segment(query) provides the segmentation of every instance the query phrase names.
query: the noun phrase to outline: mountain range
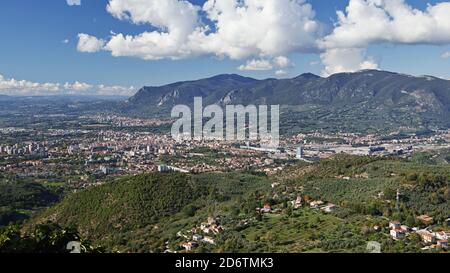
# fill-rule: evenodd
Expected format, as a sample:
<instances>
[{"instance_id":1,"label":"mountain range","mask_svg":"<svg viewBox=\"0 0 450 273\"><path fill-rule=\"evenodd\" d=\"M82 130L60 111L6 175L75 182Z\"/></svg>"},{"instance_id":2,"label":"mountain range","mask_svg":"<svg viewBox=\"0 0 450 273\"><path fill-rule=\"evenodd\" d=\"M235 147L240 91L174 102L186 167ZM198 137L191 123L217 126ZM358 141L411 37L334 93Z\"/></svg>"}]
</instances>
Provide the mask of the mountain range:
<instances>
[{"instance_id":1,"label":"mountain range","mask_svg":"<svg viewBox=\"0 0 450 273\"><path fill-rule=\"evenodd\" d=\"M138 116L168 116L172 107L178 104L192 105L194 97L202 97L204 105L215 104L223 105L231 104L282 105L282 120L285 124L284 129L292 132L296 129L357 130L371 131L400 128L398 127L429 129L448 128L450 124L450 81L430 76L417 77L398 73L376 70L364 70L353 73L341 73L323 77L308 73L289 79L271 79L259 80L232 74L219 75L210 78L193 81L180 82L158 87L144 87L122 105L120 110L125 113Z\"/></svg>"}]
</instances>

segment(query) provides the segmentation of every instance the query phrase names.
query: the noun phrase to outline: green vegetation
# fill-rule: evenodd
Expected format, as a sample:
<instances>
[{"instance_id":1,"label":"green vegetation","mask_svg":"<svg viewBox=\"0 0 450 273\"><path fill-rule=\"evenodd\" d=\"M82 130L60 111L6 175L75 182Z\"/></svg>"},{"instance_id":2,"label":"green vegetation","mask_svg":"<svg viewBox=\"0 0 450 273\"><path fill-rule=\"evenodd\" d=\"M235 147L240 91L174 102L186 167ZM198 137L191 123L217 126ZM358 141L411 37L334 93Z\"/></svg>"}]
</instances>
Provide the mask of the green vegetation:
<instances>
[{"instance_id":1,"label":"green vegetation","mask_svg":"<svg viewBox=\"0 0 450 273\"><path fill-rule=\"evenodd\" d=\"M396 210L395 203L396 191L400 189L401 197L401 213L395 217L405 221L408 216L426 214L430 215L441 223L448 218L450 210L449 194L450 184L450 167L443 165L430 165L392 158L379 158L339 156L333 159L321 162L310 172L306 174L301 178L291 180L289 184L303 187L303 194L333 202L343 207L350 208L360 213L390 217Z\"/></svg>"},{"instance_id":2,"label":"green vegetation","mask_svg":"<svg viewBox=\"0 0 450 273\"><path fill-rule=\"evenodd\" d=\"M80 253L99 253L104 251L102 248L91 245L91 243L80 238L76 231L68 229L64 229L54 224L46 224L35 226L30 230L26 232L21 232L18 226L11 226L0 229L0 253L68 253L72 250L67 249L68 243L75 241L80 242Z\"/></svg>"},{"instance_id":3,"label":"green vegetation","mask_svg":"<svg viewBox=\"0 0 450 273\"><path fill-rule=\"evenodd\" d=\"M78 227L81 233L96 239L103 239L117 233L125 232L152 224L157 223L161 217L169 216L180 211L185 206L200 196L204 192L193 184L188 176L177 174L148 174L118 180L99 187L90 188L78 194L71 194L59 204L44 214L46 218L55 219L59 224L70 227L74 226Z\"/></svg>"},{"instance_id":4,"label":"green vegetation","mask_svg":"<svg viewBox=\"0 0 450 273\"><path fill-rule=\"evenodd\" d=\"M62 194L61 188L49 188L37 183L21 182L0 182L0 226L7 225L10 223L27 218L35 211L49 206L59 201Z\"/></svg>"},{"instance_id":5,"label":"green vegetation","mask_svg":"<svg viewBox=\"0 0 450 273\"><path fill-rule=\"evenodd\" d=\"M447 230L447 219L450 211L449 192L450 168L440 161L433 164L423 164L423 154L411 159L347 156L339 155L334 158L311 164L301 163L274 176L269 177L256 173L235 172L231 173L211 173L194 175L154 173L122 178L69 195L61 202L24 224L25 230L31 230L38 224L50 221L66 230L74 230L84 238L103 246L107 252L145 252L184 251L181 245L187 241L209 217L219 218L224 230L213 236L217 244L200 242L195 252L364 252L369 241L381 242L383 252L419 252L423 245L415 234L399 241L393 241L388 234L388 222L395 219L411 227L425 227L415 219L417 215L427 214L434 218L434 227ZM305 201L320 200L336 204L339 208L329 213L307 206L295 210L291 202L301 195ZM255 210L268 204L273 208L270 214L260 214ZM396 202L397 189L401 192L400 203ZM281 184L273 188L269 185L274 181Z\"/></svg>"}]
</instances>

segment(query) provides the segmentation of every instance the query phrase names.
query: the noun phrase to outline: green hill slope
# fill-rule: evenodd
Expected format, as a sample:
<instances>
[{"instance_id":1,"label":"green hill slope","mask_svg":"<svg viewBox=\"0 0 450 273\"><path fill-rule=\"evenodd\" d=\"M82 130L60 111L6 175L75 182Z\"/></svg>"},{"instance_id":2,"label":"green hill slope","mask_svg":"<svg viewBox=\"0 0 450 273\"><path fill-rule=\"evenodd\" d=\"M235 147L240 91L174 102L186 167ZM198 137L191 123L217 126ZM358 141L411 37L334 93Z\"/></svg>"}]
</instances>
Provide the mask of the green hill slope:
<instances>
[{"instance_id":1,"label":"green hill slope","mask_svg":"<svg viewBox=\"0 0 450 273\"><path fill-rule=\"evenodd\" d=\"M21 182L14 183L5 181L0 181L0 226L7 225L12 222L27 218L39 209L47 207L59 201L62 194L62 190L57 188L49 188L37 183Z\"/></svg>"},{"instance_id":2,"label":"green hill slope","mask_svg":"<svg viewBox=\"0 0 450 273\"><path fill-rule=\"evenodd\" d=\"M126 177L104 185L87 189L70 195L58 204L31 221L29 225L51 222L63 227L77 229L82 237L113 247L120 245L123 238L134 238L136 233L146 230L151 230L176 214L188 219L194 215L197 210L207 207L212 207L214 203L225 203L236 197L258 189L268 189L270 185L266 178L247 174L234 173L226 174L211 174L187 175L174 173L170 174L151 173L132 177Z\"/></svg>"},{"instance_id":3,"label":"green hill slope","mask_svg":"<svg viewBox=\"0 0 450 273\"><path fill-rule=\"evenodd\" d=\"M161 217L171 215L178 212L185 206L200 196L201 191L192 184L189 176L177 174L148 174L119 180L102 186L91 188L77 194L72 194L55 207L46 212L41 220L51 220L63 226L77 226L81 234L97 239L101 239L116 232L123 232L142 227L157 222Z\"/></svg>"},{"instance_id":4,"label":"green hill slope","mask_svg":"<svg viewBox=\"0 0 450 273\"><path fill-rule=\"evenodd\" d=\"M240 173L184 175L180 174L150 174L122 178L116 181L70 195L60 203L32 221L26 226L51 222L65 229L77 230L81 237L103 247L106 251L145 252L184 251L181 245L192 239L197 233L213 237L216 243L199 242L196 252L364 252L368 241L379 241L386 252L418 252L423 245L414 238L398 242L392 240L389 236L388 222L392 220L399 220L411 227L426 227L415 218L426 213L434 218L433 230L447 229L446 219L450 210L449 193L450 170L445 162L425 164L421 162L428 158L422 154L409 159L346 156L342 155L313 164L302 163L286 169L281 173L271 177ZM291 201L302 195L304 200L319 200L336 204L338 208L331 213L325 213L307 206L294 210ZM204 233L200 227L209 217L217 218L224 229L216 234ZM258 214L255 209L270 203L273 210L268 214ZM398 208L396 202L396 190L401 194ZM381 226L382 230L378 232L373 231L375 226ZM272 182L279 182L278 186L271 187Z\"/></svg>"}]
</instances>

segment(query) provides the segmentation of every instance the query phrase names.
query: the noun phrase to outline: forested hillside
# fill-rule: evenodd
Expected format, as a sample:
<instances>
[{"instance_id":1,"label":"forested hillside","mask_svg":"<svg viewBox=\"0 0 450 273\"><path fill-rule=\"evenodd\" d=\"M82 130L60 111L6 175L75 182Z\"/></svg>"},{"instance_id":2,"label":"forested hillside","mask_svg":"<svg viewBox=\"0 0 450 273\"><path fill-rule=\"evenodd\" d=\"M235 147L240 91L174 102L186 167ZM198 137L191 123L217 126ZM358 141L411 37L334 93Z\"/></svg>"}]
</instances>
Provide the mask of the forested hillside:
<instances>
[{"instance_id":1,"label":"forested hillside","mask_svg":"<svg viewBox=\"0 0 450 273\"><path fill-rule=\"evenodd\" d=\"M76 226L82 234L97 239L108 237L112 234L140 228L150 224L157 223L161 217L168 216L178 212L185 206L206 192L193 184L189 176L178 174L169 175L159 174L149 174L118 180L99 187L93 187L77 194L70 195L59 204L44 214L43 220L52 220L64 226Z\"/></svg>"},{"instance_id":2,"label":"forested hillside","mask_svg":"<svg viewBox=\"0 0 450 273\"><path fill-rule=\"evenodd\" d=\"M37 183L23 182L9 182L0 180L0 227L19 220L28 218L35 211L46 207L59 201L62 194L62 190L57 188L50 188Z\"/></svg>"}]
</instances>

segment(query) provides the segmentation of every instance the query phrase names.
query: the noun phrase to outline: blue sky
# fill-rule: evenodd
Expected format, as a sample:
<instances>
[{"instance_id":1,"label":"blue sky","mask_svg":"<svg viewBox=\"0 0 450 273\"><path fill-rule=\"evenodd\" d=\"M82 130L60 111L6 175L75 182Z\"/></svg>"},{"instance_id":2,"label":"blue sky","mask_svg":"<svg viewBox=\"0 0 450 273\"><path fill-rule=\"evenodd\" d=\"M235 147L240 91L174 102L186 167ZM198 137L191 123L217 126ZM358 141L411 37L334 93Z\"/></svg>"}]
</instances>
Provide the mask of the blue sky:
<instances>
[{"instance_id":1,"label":"blue sky","mask_svg":"<svg viewBox=\"0 0 450 273\"><path fill-rule=\"evenodd\" d=\"M148 24L133 24L128 20L120 20L114 17L106 9L108 0L82 0L80 6L69 6L65 0L48 0L44 1L26 0L2 0L0 22L0 74L5 79L14 79L40 83L88 83L92 85L114 85L139 87L145 85L159 85L181 80L197 79L223 73L235 73L258 78L275 77L275 69L259 71L237 69L247 61L260 58L253 56L232 60L228 55L219 57L212 54L201 54L184 58L180 60L165 59L157 60L144 60L138 57L113 57L110 50L100 50L94 53L85 53L77 50L78 34L85 33L107 41L113 32L133 35L137 35L146 31L159 31ZM417 75L432 75L450 79L450 58L442 58L443 53L450 52L450 44L445 42L419 42L403 43L381 41L368 44L364 49L364 54L370 57L372 61L377 63L379 69L388 70ZM291 50L284 54L292 65L282 71L284 77L292 77L305 72L324 74L324 64L318 51L314 52ZM333 24L337 22L336 10L344 10L350 1L334 0L309 0L315 12L315 20L321 24L323 35L330 34L333 30ZM428 4L434 5L446 1L437 1L407 0L407 4L424 11ZM205 1L195 0L190 3L201 6Z\"/></svg>"}]
</instances>

